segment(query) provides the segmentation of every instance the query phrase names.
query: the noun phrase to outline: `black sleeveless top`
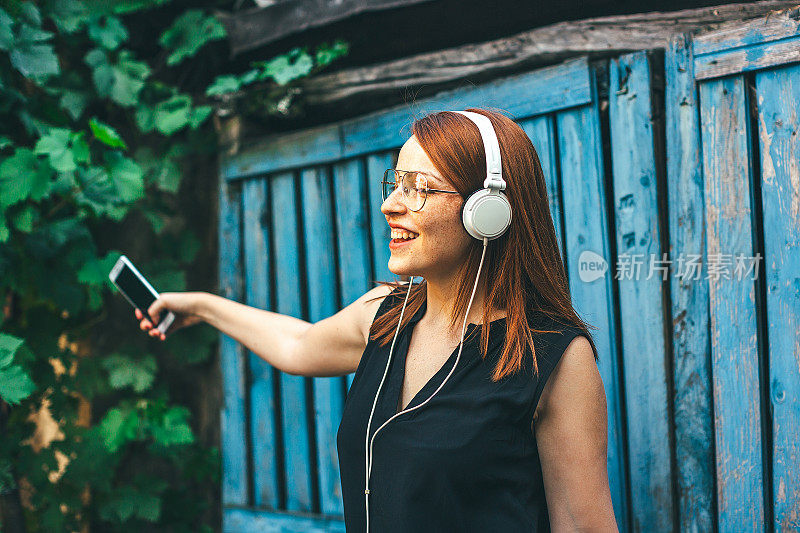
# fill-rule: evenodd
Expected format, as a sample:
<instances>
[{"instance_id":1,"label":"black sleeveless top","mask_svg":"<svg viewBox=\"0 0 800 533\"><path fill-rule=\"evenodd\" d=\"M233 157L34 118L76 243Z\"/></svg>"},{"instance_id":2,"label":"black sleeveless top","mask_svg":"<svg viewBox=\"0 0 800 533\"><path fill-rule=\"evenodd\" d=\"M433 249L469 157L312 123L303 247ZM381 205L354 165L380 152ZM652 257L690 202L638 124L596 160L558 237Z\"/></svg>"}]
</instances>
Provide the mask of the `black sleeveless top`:
<instances>
[{"instance_id":1,"label":"black sleeveless top","mask_svg":"<svg viewBox=\"0 0 800 533\"><path fill-rule=\"evenodd\" d=\"M442 389L424 406L394 418L374 438L369 498L370 532L423 532L550 531L538 449L531 428L534 411L547 380L567 346L581 330L560 325L537 314L528 319L536 329L558 329L562 332L533 335L540 377L533 377L531 365L495 383L490 376L502 350L506 329L505 318L492 322L486 358L482 359L479 349L480 330L464 343L458 366ZM370 339L364 352L347 395L337 439L346 530L350 533L365 531L365 434L370 411L388 360L391 342L383 346ZM398 336L391 362L370 426L371 434L396 413L405 371L405 360L413 327L425 315L425 302ZM444 380L456 360L457 347L442 367L413 398L406 409L424 402ZM381 303L376 318L405 297L406 288L397 288ZM466 337L481 325L468 324Z\"/></svg>"}]
</instances>

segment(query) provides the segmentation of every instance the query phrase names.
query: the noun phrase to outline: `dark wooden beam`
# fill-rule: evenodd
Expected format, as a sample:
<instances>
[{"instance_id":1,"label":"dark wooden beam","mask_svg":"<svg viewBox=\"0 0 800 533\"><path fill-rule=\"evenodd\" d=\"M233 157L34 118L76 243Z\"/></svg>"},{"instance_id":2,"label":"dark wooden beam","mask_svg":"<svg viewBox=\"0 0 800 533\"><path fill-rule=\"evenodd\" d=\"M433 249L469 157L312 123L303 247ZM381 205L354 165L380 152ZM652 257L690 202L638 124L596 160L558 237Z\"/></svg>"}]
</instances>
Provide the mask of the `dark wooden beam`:
<instances>
[{"instance_id":1,"label":"dark wooden beam","mask_svg":"<svg viewBox=\"0 0 800 533\"><path fill-rule=\"evenodd\" d=\"M233 55L276 41L282 38L311 28L323 26L362 13L408 6L433 1L429 0L281 0L270 6L250 9L233 14L222 12L214 13L227 29L231 51Z\"/></svg>"},{"instance_id":2,"label":"dark wooden beam","mask_svg":"<svg viewBox=\"0 0 800 533\"><path fill-rule=\"evenodd\" d=\"M586 55L592 57L609 56L641 49L665 48L671 36L681 33L697 34L764 16L771 12L798 6L798 0L768 0L759 2L732 4L670 12L655 12L561 22L520 33L501 39L420 54L388 62L345 70L308 79L301 86L307 104L312 108L329 110L336 109L335 114L347 114L359 110L363 112L402 103L410 96L422 97L459 84L484 81L500 75L559 62L575 56Z\"/></svg>"}]
</instances>

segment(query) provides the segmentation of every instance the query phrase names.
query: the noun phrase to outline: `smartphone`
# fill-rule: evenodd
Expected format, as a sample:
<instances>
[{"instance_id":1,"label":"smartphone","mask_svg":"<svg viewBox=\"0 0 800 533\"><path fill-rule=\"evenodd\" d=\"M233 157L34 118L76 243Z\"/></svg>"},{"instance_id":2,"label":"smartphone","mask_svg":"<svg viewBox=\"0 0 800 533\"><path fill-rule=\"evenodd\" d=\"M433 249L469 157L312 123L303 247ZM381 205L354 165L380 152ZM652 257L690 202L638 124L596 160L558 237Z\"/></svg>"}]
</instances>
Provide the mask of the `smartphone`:
<instances>
[{"instance_id":1,"label":"smartphone","mask_svg":"<svg viewBox=\"0 0 800 533\"><path fill-rule=\"evenodd\" d=\"M125 255L121 255L109 273L110 280L130 303L152 321L147 312L148 307L160 296L157 292ZM158 331L164 334L175 319L174 315L171 311L163 315L157 327Z\"/></svg>"}]
</instances>

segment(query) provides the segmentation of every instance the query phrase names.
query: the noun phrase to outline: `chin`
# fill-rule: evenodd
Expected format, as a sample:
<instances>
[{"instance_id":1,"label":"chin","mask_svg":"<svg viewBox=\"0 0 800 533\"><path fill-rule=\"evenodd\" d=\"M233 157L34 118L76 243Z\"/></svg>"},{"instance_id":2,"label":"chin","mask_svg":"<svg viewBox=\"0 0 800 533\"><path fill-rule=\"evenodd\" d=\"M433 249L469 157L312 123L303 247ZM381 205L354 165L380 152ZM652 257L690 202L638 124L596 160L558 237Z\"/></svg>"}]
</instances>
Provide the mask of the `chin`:
<instances>
[{"instance_id":1,"label":"chin","mask_svg":"<svg viewBox=\"0 0 800 533\"><path fill-rule=\"evenodd\" d=\"M420 271L408 265L404 265L401 261L393 261L391 258L388 263L388 267L389 271L398 276L412 276L417 277L421 276Z\"/></svg>"}]
</instances>

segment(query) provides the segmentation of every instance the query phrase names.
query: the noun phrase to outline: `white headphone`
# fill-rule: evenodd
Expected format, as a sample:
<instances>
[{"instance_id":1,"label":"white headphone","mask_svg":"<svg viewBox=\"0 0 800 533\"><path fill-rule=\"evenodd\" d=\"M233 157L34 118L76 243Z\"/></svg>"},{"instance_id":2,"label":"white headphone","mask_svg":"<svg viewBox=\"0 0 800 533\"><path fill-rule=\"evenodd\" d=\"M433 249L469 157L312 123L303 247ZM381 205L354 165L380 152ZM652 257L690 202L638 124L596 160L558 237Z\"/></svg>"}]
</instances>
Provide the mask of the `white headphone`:
<instances>
[{"instance_id":1,"label":"white headphone","mask_svg":"<svg viewBox=\"0 0 800 533\"><path fill-rule=\"evenodd\" d=\"M471 194L465 202L462 209L462 220L465 228L472 237L483 241L483 250L469 303L466 310L462 327L461 340L455 363L438 388L424 401L418 405L396 413L382 424L370 438L370 428L376 405L390 366L394 348L400 329L414 277L409 278L407 293L400 314L395 335L391 345L385 370L374 399L367 425L365 448L365 504L366 532L369 533L369 481L372 463L372 449L374 438L383 427L396 417L419 408L428 403L445 384L456 368L460 359L468 316L474 297L485 256L488 241L500 237L510 227L511 217L511 205L502 190L506 189L506 184L502 177L500 149L494 128L489 118L475 112L457 111L471 120L478 128L482 138L486 155L487 169L487 176L484 182L484 188Z\"/></svg>"},{"instance_id":2,"label":"white headphone","mask_svg":"<svg viewBox=\"0 0 800 533\"><path fill-rule=\"evenodd\" d=\"M465 202L462 209L462 221L467 232L473 237L480 240L484 238L491 240L495 239L503 235L510 225L512 213L511 206L506 196L501 191L506 189L506 184L502 177L502 167L499 143L493 126L489 118L481 114L467 111L455 111L470 119L478 128L482 138L486 155L487 173L484 183L484 188L473 193Z\"/></svg>"}]
</instances>

